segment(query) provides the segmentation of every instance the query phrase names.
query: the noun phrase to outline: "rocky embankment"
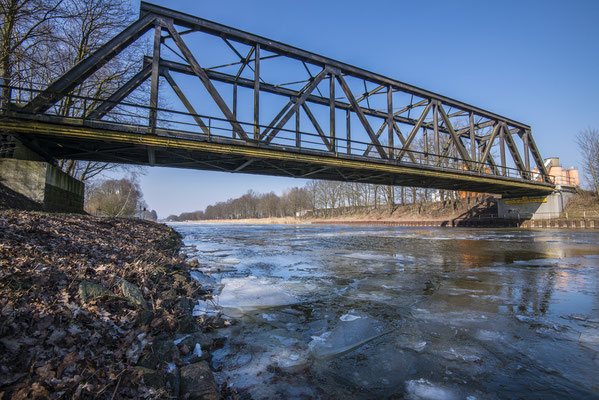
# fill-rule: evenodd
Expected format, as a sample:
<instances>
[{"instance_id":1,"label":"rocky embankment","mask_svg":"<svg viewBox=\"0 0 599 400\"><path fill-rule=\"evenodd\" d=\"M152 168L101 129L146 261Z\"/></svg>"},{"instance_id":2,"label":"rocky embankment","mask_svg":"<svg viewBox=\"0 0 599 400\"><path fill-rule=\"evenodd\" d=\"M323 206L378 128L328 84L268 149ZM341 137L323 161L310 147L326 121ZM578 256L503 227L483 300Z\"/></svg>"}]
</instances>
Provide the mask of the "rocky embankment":
<instances>
[{"instance_id":1,"label":"rocky embankment","mask_svg":"<svg viewBox=\"0 0 599 400\"><path fill-rule=\"evenodd\" d=\"M0 211L0 399L59 398L163 398L218 399L221 393L214 380L209 366L210 350L218 346L206 333L224 323L215 317L196 318L191 315L195 299L207 293L188 273L195 265L179 256L180 235L163 225L138 220L110 219L76 215L59 215L11 210Z\"/></svg>"}]
</instances>

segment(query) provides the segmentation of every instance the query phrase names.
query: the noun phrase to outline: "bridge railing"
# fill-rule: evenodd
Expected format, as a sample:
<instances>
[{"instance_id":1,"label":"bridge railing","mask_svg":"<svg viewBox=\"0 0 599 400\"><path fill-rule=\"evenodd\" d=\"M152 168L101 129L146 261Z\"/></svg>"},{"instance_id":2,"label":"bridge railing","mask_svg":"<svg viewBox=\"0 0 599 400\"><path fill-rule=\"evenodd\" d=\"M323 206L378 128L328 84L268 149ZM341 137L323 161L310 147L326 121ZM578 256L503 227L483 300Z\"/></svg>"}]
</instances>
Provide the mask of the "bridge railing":
<instances>
[{"instance_id":1,"label":"bridge railing","mask_svg":"<svg viewBox=\"0 0 599 400\"><path fill-rule=\"evenodd\" d=\"M155 134L192 139L217 141L221 139L232 140L237 143L265 147L292 149L299 151L320 152L341 157L345 156L394 164L409 165L426 168L456 171L466 174L500 177L525 181L542 181L541 177L533 171L523 172L516 168L505 166L494 166L474 160L466 162L459 157L412 149L408 149L380 144L386 154L393 155L387 159L382 159L370 142L340 137L335 138L333 147L327 147L323 141L324 131L313 132L282 127L275 141L268 142L262 139L240 138L226 118L160 107L152 107L141 102L113 101L109 99L70 94L62 101L41 114L30 112L23 106L45 90L41 84L30 82L26 85L13 86L1 85L0 96L8 94L0 106L1 118L16 118L34 120L53 118L56 123L79 125L92 124L93 126L116 130L124 130L144 134ZM262 130L272 129L273 126L238 120L245 131L251 132L256 127ZM99 115L96 112L98 104L110 104L110 112ZM194 120L201 118L205 123L207 130L202 130ZM549 176L551 182L556 183L556 176ZM153 117L155 127L150 126Z\"/></svg>"}]
</instances>

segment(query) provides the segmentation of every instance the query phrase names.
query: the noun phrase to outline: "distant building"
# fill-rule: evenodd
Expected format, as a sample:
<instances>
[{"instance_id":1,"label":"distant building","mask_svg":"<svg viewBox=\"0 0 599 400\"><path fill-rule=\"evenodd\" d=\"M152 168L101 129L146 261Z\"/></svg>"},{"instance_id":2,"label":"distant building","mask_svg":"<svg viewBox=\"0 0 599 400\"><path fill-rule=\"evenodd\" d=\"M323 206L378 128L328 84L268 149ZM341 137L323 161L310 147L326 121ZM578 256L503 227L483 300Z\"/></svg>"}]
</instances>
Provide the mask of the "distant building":
<instances>
[{"instance_id":1,"label":"distant building","mask_svg":"<svg viewBox=\"0 0 599 400\"><path fill-rule=\"evenodd\" d=\"M566 169L559 164L559 157L552 157L544 160L545 167L553 182L557 185L579 187L579 174L578 170L572 167ZM481 196L485 197L491 195L472 192L460 191L459 190L458 195L460 199L463 199ZM541 177L537 168L531 170L532 174L534 180L541 180ZM488 170L484 172L491 172Z\"/></svg>"},{"instance_id":2,"label":"distant building","mask_svg":"<svg viewBox=\"0 0 599 400\"><path fill-rule=\"evenodd\" d=\"M577 187L579 186L579 171L573 167L565 168L560 165L558 157L552 157L544 160L544 164L550 177L554 180L554 184L561 185ZM539 180L541 179L538 173L538 169L531 170L535 179Z\"/></svg>"}]
</instances>

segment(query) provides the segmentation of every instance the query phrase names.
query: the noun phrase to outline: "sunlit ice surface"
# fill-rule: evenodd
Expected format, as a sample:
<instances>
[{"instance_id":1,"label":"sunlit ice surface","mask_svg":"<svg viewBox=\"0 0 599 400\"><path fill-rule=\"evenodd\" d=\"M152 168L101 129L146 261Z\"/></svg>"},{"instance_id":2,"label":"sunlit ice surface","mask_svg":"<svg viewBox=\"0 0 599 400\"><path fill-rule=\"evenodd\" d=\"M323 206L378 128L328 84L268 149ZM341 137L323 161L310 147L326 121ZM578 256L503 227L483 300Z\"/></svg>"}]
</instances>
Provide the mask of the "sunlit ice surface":
<instances>
[{"instance_id":1,"label":"sunlit ice surface","mask_svg":"<svg viewBox=\"0 0 599 400\"><path fill-rule=\"evenodd\" d=\"M583 231L484 230L350 226L309 226L172 224L184 236L185 252L200 262L195 278L212 289L213 299L197 301L195 315L218 315L238 321L229 327L215 331L213 335L227 338L225 346L211 353L217 379L255 398L366 398L458 399L529 398L599 398L599 232Z\"/></svg>"}]
</instances>

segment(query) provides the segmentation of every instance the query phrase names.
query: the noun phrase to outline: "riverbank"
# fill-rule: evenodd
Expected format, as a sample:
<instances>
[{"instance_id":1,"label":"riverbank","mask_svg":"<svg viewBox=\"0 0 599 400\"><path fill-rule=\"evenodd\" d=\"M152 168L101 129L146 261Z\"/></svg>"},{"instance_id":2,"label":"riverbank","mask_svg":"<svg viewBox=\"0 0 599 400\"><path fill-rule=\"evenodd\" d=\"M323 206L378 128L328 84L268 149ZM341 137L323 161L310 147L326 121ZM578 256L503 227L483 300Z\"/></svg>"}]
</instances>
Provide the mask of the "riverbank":
<instances>
[{"instance_id":1,"label":"riverbank","mask_svg":"<svg viewBox=\"0 0 599 400\"><path fill-rule=\"evenodd\" d=\"M212 224L269 225L273 224L286 225L358 225L420 227L466 227L489 228L513 228L586 229L599 229L599 200L595 194L587 191L579 190L576 195L572 197L563 213L562 217L550 220L530 220L503 219L497 217L497 206L493 198L476 199L463 199L453 204L438 202L399 205L392 211L386 207L364 209L342 208L331 210L319 210L313 211L302 217L289 217L184 221L193 223Z\"/></svg>"},{"instance_id":2,"label":"riverbank","mask_svg":"<svg viewBox=\"0 0 599 400\"><path fill-rule=\"evenodd\" d=\"M188 262L178 253L182 244L180 235L167 226L146 221L10 210L0 211L0 398L22 399L29 398L195 398L218 399L220 394L209 367L210 349L216 345L205 333L223 323L215 318L198 318L191 316L195 299L208 293L188 274L198 263Z\"/></svg>"}]
</instances>

